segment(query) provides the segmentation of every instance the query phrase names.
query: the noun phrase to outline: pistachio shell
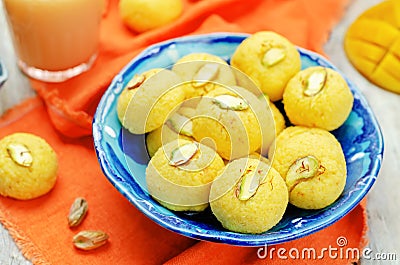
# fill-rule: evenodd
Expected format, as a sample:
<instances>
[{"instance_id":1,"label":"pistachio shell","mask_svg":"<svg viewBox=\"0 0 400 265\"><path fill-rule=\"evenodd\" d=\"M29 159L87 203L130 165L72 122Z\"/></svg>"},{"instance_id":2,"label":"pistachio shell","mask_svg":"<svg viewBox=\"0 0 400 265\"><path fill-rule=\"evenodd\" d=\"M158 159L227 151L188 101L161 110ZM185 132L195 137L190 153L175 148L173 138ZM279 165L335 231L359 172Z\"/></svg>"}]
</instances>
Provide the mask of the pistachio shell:
<instances>
[{"instance_id":1,"label":"pistachio shell","mask_svg":"<svg viewBox=\"0 0 400 265\"><path fill-rule=\"evenodd\" d=\"M219 65L216 63L207 63L202 66L194 76L193 79L192 85L195 87L200 87L205 85L210 81L212 81L217 75L219 71Z\"/></svg>"},{"instance_id":2,"label":"pistachio shell","mask_svg":"<svg viewBox=\"0 0 400 265\"><path fill-rule=\"evenodd\" d=\"M245 100L241 98L230 95L221 95L214 97L213 102L214 103L218 105L221 109L228 109L238 111L244 110L248 109L249 106Z\"/></svg>"},{"instance_id":3,"label":"pistachio shell","mask_svg":"<svg viewBox=\"0 0 400 265\"><path fill-rule=\"evenodd\" d=\"M76 248L84 250L90 250L95 249L107 243L109 237L105 232L101 231L95 231L85 230L87 231L82 231L77 234L73 237L73 243Z\"/></svg>"},{"instance_id":4,"label":"pistachio shell","mask_svg":"<svg viewBox=\"0 0 400 265\"><path fill-rule=\"evenodd\" d=\"M263 57L262 62L265 66L269 67L277 64L283 60L286 56L286 52L285 49L276 47L273 47L266 51L266 52Z\"/></svg>"},{"instance_id":5,"label":"pistachio shell","mask_svg":"<svg viewBox=\"0 0 400 265\"><path fill-rule=\"evenodd\" d=\"M80 197L76 198L71 206L68 217L68 223L70 227L75 227L79 225L82 222L86 215L88 210L88 204L86 200L83 198Z\"/></svg>"},{"instance_id":6,"label":"pistachio shell","mask_svg":"<svg viewBox=\"0 0 400 265\"><path fill-rule=\"evenodd\" d=\"M325 68L321 69L319 69L315 71L308 77L306 81L305 86L304 94L311 97L316 95L317 94L322 90L325 85L327 77L327 72Z\"/></svg>"},{"instance_id":7,"label":"pistachio shell","mask_svg":"<svg viewBox=\"0 0 400 265\"><path fill-rule=\"evenodd\" d=\"M194 142L191 142L178 147L172 151L169 164L173 166L179 166L185 164L190 161L197 152L198 152L199 148L198 144Z\"/></svg>"},{"instance_id":8,"label":"pistachio shell","mask_svg":"<svg viewBox=\"0 0 400 265\"><path fill-rule=\"evenodd\" d=\"M8 153L13 161L20 166L29 167L31 166L33 162L33 158L30 150L24 144L14 143L10 143L6 148Z\"/></svg>"}]
</instances>

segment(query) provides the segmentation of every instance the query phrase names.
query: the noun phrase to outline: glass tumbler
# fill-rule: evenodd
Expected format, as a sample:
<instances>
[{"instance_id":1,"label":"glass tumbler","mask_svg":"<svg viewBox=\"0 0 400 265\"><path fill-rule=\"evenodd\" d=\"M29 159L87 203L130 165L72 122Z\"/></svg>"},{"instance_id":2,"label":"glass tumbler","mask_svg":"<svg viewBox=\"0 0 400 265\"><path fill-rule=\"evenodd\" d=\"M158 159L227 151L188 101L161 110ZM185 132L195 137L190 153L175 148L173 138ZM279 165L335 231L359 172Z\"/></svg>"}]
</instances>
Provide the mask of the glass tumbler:
<instances>
[{"instance_id":1,"label":"glass tumbler","mask_svg":"<svg viewBox=\"0 0 400 265\"><path fill-rule=\"evenodd\" d=\"M47 82L61 82L80 74L90 68L94 62L97 56L99 39L100 23L104 5L104 0L3 0L3 4L7 18L14 46L18 59L18 65L23 72L30 77Z\"/></svg>"}]
</instances>

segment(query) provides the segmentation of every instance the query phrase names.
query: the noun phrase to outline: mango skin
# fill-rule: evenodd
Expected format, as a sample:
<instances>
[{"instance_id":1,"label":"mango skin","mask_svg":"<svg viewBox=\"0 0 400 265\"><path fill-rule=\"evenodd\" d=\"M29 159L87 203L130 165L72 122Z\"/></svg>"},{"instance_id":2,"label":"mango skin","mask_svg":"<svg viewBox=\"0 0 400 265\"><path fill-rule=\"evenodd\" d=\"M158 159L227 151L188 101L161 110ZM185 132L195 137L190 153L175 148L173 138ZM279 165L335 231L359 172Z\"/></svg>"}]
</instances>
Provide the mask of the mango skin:
<instances>
[{"instance_id":1,"label":"mango skin","mask_svg":"<svg viewBox=\"0 0 400 265\"><path fill-rule=\"evenodd\" d=\"M363 13L351 24L346 33L344 41L344 49L348 58L355 68L371 82L382 88L400 94L400 1L396 0L388 0L374 6Z\"/></svg>"}]
</instances>

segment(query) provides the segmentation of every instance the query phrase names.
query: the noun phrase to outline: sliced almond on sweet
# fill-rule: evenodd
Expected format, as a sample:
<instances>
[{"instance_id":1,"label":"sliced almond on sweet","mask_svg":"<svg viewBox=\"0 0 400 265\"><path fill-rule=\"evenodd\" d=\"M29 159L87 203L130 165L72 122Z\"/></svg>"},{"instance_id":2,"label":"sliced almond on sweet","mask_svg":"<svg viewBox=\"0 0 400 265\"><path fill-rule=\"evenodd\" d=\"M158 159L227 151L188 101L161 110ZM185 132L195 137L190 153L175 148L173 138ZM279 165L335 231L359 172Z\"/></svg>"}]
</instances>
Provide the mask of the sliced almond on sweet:
<instances>
[{"instance_id":1,"label":"sliced almond on sweet","mask_svg":"<svg viewBox=\"0 0 400 265\"><path fill-rule=\"evenodd\" d=\"M199 150L199 148L198 143L192 142L191 142L178 147L172 151L170 158L169 164L173 166L179 166L185 164L190 161Z\"/></svg>"},{"instance_id":2,"label":"sliced almond on sweet","mask_svg":"<svg viewBox=\"0 0 400 265\"><path fill-rule=\"evenodd\" d=\"M142 84L143 84L146 78L144 75L140 74L136 74L128 83L127 85L127 89L134 89L138 87Z\"/></svg>"},{"instance_id":3,"label":"sliced almond on sweet","mask_svg":"<svg viewBox=\"0 0 400 265\"><path fill-rule=\"evenodd\" d=\"M31 152L26 145L17 143L10 143L6 148L7 151L12 160L17 164L21 166L27 167L31 166L33 162L33 158Z\"/></svg>"},{"instance_id":4,"label":"sliced almond on sweet","mask_svg":"<svg viewBox=\"0 0 400 265\"><path fill-rule=\"evenodd\" d=\"M286 56L286 52L284 48L273 47L266 51L263 57L262 61L263 65L267 66L268 67L275 65L282 61Z\"/></svg>"},{"instance_id":5,"label":"sliced almond on sweet","mask_svg":"<svg viewBox=\"0 0 400 265\"><path fill-rule=\"evenodd\" d=\"M213 98L213 103L217 104L221 109L226 109L238 111L244 110L248 109L249 106L245 100L239 97L237 97L230 95L219 95Z\"/></svg>"},{"instance_id":6,"label":"sliced almond on sweet","mask_svg":"<svg viewBox=\"0 0 400 265\"><path fill-rule=\"evenodd\" d=\"M322 90L325 85L327 78L327 72L325 68L316 70L306 79L304 93L307 96L311 97L316 95Z\"/></svg>"},{"instance_id":7,"label":"sliced almond on sweet","mask_svg":"<svg viewBox=\"0 0 400 265\"><path fill-rule=\"evenodd\" d=\"M177 113L174 113L167 121L167 125L176 132L187 136L193 136L192 123L192 121L188 118L184 116Z\"/></svg>"},{"instance_id":8,"label":"sliced almond on sweet","mask_svg":"<svg viewBox=\"0 0 400 265\"><path fill-rule=\"evenodd\" d=\"M209 82L215 79L218 74L219 70L219 65L216 63L207 63L202 66L194 76L193 78L192 85L195 87L200 87L205 85Z\"/></svg>"}]
</instances>

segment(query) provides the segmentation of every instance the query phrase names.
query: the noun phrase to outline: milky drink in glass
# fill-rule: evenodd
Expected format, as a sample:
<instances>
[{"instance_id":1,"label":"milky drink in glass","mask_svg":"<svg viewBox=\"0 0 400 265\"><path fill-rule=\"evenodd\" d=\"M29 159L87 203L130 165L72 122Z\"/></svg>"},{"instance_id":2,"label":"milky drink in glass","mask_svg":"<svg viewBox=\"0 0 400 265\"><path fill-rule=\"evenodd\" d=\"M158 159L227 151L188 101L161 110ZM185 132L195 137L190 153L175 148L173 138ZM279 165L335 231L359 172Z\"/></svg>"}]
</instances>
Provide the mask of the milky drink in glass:
<instances>
[{"instance_id":1,"label":"milky drink in glass","mask_svg":"<svg viewBox=\"0 0 400 265\"><path fill-rule=\"evenodd\" d=\"M96 58L98 47L99 33L101 16L104 4L103 0L3 0L4 6L7 14L15 49L19 60L18 63L20 67L27 75L44 81L55 82L63 81L88 69Z\"/></svg>"}]
</instances>

